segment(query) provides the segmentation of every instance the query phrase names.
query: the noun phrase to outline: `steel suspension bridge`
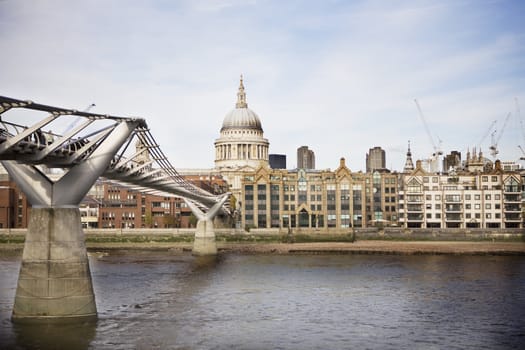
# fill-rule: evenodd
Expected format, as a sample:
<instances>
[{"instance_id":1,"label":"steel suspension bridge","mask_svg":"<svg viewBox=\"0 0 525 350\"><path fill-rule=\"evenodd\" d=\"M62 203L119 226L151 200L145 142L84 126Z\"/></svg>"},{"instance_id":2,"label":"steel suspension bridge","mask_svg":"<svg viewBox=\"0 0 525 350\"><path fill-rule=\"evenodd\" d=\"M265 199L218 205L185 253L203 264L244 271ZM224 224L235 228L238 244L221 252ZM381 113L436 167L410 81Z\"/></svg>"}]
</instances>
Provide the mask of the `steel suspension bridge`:
<instances>
[{"instance_id":1,"label":"steel suspension bridge","mask_svg":"<svg viewBox=\"0 0 525 350\"><path fill-rule=\"evenodd\" d=\"M143 192L166 196L176 196L184 199L198 219L193 250L194 255L213 255L217 253L213 220L219 212L229 214L227 202L229 194L213 195L185 180L173 167L151 133L145 120L141 118L111 116L40 104L29 101L0 96L0 161L11 177L25 194L32 205L12 315L13 320L34 321L54 319L83 320L97 317L95 299L80 217L79 204L100 176Z\"/></svg>"}]
</instances>

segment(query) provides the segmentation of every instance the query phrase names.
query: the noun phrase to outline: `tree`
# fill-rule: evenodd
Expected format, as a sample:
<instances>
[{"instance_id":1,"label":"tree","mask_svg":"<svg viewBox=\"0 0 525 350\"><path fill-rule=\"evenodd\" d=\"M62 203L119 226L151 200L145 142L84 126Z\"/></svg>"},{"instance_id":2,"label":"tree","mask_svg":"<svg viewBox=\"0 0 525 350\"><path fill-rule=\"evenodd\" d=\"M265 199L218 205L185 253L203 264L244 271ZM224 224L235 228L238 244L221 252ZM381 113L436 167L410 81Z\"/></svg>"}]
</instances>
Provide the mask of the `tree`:
<instances>
[{"instance_id":1,"label":"tree","mask_svg":"<svg viewBox=\"0 0 525 350\"><path fill-rule=\"evenodd\" d=\"M171 214L168 214L164 215L164 223L165 227L171 228L175 227L176 222L176 218L172 215Z\"/></svg>"},{"instance_id":2,"label":"tree","mask_svg":"<svg viewBox=\"0 0 525 350\"><path fill-rule=\"evenodd\" d=\"M153 218L151 212L150 213L149 211L145 213L144 219L144 223L146 227L151 228L153 222Z\"/></svg>"},{"instance_id":3,"label":"tree","mask_svg":"<svg viewBox=\"0 0 525 350\"><path fill-rule=\"evenodd\" d=\"M196 216L192 213L191 214L189 218L189 226L192 227L196 227L198 220Z\"/></svg>"}]
</instances>

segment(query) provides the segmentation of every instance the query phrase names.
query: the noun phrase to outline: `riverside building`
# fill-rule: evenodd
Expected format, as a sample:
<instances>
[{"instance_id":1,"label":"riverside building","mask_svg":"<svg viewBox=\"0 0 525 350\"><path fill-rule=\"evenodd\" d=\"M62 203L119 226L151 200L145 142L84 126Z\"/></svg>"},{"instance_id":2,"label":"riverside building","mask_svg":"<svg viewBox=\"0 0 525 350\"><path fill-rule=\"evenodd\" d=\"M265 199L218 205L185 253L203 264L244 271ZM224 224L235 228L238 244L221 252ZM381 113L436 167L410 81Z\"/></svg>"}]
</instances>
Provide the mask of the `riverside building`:
<instances>
[{"instance_id":1,"label":"riverside building","mask_svg":"<svg viewBox=\"0 0 525 350\"><path fill-rule=\"evenodd\" d=\"M242 215L242 225L246 228L314 229L321 232L333 229L346 229L352 227L365 227L373 225L389 225L397 222L397 197L398 175L394 173L353 173L346 167L344 158L342 158L339 166L335 171L306 169L284 170L261 167L250 173L244 173L241 199Z\"/></svg>"},{"instance_id":2,"label":"riverside building","mask_svg":"<svg viewBox=\"0 0 525 350\"><path fill-rule=\"evenodd\" d=\"M493 169L487 171L479 161L482 156L469 158L473 164L467 163L464 171L452 171L444 175L425 172L419 160L414 171L405 175L400 183L399 194L399 222L403 227L412 228L521 228L525 227L523 223L524 183L525 174L514 171L504 171L501 166L501 162L496 161Z\"/></svg>"}]
</instances>

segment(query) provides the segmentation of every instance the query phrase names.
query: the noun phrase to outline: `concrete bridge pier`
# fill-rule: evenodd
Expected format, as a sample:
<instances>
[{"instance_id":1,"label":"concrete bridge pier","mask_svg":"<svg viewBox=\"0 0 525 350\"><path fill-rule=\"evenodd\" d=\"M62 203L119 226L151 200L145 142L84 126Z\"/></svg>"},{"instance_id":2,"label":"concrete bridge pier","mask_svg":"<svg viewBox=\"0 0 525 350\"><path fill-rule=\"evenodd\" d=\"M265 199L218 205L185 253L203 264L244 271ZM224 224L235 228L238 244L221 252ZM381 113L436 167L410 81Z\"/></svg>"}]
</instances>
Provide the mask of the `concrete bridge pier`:
<instances>
[{"instance_id":1,"label":"concrete bridge pier","mask_svg":"<svg viewBox=\"0 0 525 350\"><path fill-rule=\"evenodd\" d=\"M213 220L226 201L229 197L229 193L227 193L205 213L198 208L192 201L185 199L185 201L192 211L193 213L198 219L192 252L192 254L197 256L216 255L217 253L217 248L215 236Z\"/></svg>"},{"instance_id":2,"label":"concrete bridge pier","mask_svg":"<svg viewBox=\"0 0 525 350\"><path fill-rule=\"evenodd\" d=\"M198 220L197 225L192 252L192 254L197 256L210 255L217 255L217 248L214 229L213 220Z\"/></svg>"},{"instance_id":3,"label":"concrete bridge pier","mask_svg":"<svg viewBox=\"0 0 525 350\"><path fill-rule=\"evenodd\" d=\"M104 140L89 157L82 162L69 168L67 172L56 181L52 180L36 166L12 161L2 161L3 166L25 194L32 205L17 288L12 316L13 321L25 321L29 322L54 320L63 322L76 319L84 320L97 318L95 299L80 217L79 204L100 175L104 172L119 149L136 127L140 121L126 121L115 126L110 137Z\"/></svg>"},{"instance_id":4,"label":"concrete bridge pier","mask_svg":"<svg viewBox=\"0 0 525 350\"><path fill-rule=\"evenodd\" d=\"M32 208L31 212L16 293L12 315L13 321L61 321L75 319L87 320L96 319L97 315L95 300L83 231L81 227L79 208L57 207L59 208Z\"/></svg>"}]
</instances>

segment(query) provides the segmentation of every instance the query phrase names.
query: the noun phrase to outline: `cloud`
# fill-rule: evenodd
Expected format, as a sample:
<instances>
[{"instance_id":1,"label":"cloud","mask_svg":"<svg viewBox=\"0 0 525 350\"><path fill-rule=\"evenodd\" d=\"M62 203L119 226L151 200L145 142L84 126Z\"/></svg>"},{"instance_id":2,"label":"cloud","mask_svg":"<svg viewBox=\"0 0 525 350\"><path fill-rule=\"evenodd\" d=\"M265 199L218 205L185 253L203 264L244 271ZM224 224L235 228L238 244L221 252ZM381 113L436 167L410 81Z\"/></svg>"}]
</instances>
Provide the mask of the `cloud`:
<instances>
[{"instance_id":1,"label":"cloud","mask_svg":"<svg viewBox=\"0 0 525 350\"><path fill-rule=\"evenodd\" d=\"M94 102L97 112L146 117L154 135L177 168L212 167L214 154L213 142L218 136L223 117L234 106L239 74L244 74L249 107L260 115L271 152L288 154L288 166L295 166L296 147L307 145L316 152L319 168L336 168L342 155L353 170L364 170L366 150L376 145L387 149L387 164L399 170L403 167L407 142L411 139L414 158L427 157L432 151L432 145L425 132L413 100L418 99L434 137L442 139L445 152L475 145L494 119L502 119L509 111L513 112L512 126L503 133L500 155L509 161L519 158L518 141L522 143L513 99L524 100L525 27L517 16L524 7L518 2L422 1L418 2L336 1L325 2L227 1L93 1L80 3L56 0L31 4L15 1L0 2L0 41L5 49L0 70L1 94L79 109Z\"/></svg>"}]
</instances>

